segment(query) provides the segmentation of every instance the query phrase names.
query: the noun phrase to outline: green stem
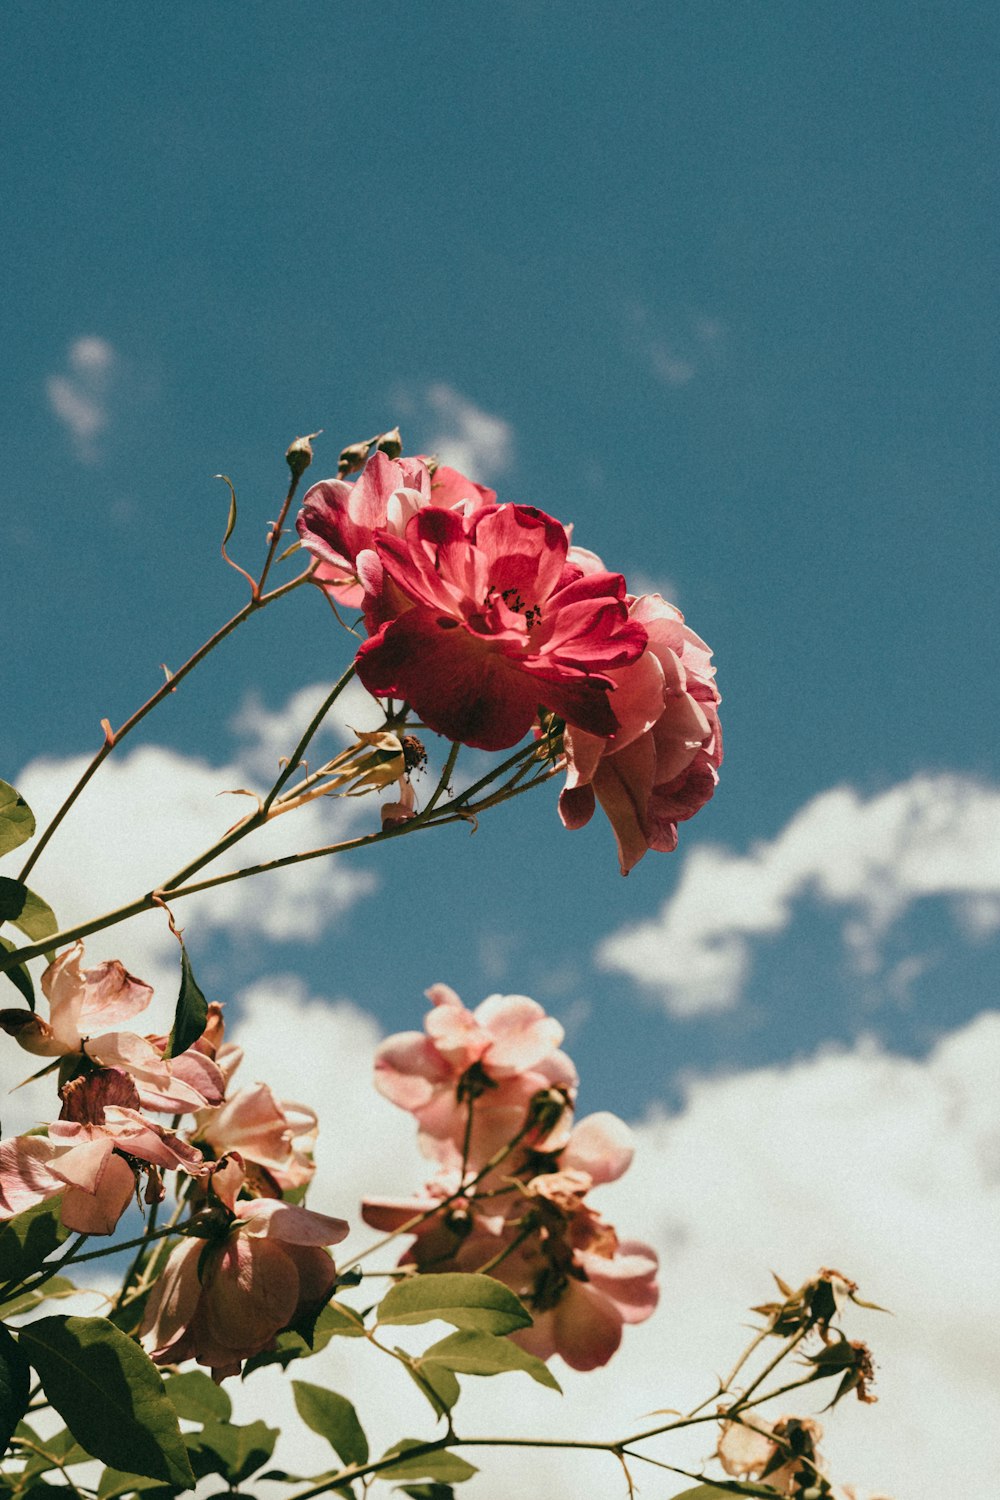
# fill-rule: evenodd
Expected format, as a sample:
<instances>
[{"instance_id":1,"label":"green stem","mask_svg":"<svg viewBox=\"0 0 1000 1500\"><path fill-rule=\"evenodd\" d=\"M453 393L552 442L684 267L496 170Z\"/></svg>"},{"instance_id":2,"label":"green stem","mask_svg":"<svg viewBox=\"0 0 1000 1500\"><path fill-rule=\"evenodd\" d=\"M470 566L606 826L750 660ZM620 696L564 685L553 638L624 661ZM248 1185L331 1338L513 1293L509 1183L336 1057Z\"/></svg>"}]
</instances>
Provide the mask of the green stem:
<instances>
[{"instance_id":1,"label":"green stem","mask_svg":"<svg viewBox=\"0 0 1000 1500\"><path fill-rule=\"evenodd\" d=\"M313 717L300 739L287 763L264 800L262 811L266 813L279 793L289 780L302 761L304 753L333 704L352 679L356 670L353 661L333 687Z\"/></svg>"},{"instance_id":2,"label":"green stem","mask_svg":"<svg viewBox=\"0 0 1000 1500\"><path fill-rule=\"evenodd\" d=\"M116 730L107 731L105 741L74 785L37 841L20 872L19 881L24 882L67 814L111 751L165 698L174 691L183 679L219 644L252 614L305 582L312 571L311 567L296 578L265 595L254 596L188 658L186 662L162 684L160 688Z\"/></svg>"}]
</instances>

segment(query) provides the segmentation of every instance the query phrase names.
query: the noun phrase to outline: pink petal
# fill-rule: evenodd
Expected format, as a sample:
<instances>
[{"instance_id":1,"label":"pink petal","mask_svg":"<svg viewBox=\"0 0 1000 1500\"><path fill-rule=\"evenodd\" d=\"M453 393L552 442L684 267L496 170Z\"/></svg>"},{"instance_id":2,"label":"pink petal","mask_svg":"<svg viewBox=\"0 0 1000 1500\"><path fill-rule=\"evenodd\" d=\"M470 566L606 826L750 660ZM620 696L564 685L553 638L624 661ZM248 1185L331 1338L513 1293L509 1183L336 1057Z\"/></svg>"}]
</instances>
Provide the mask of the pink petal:
<instances>
[{"instance_id":1,"label":"pink petal","mask_svg":"<svg viewBox=\"0 0 1000 1500\"><path fill-rule=\"evenodd\" d=\"M236 1216L243 1221L246 1234L254 1238L270 1238L298 1245L325 1246L340 1242L350 1230L347 1222L273 1199L256 1199L237 1203L235 1209Z\"/></svg>"},{"instance_id":2,"label":"pink petal","mask_svg":"<svg viewBox=\"0 0 1000 1500\"><path fill-rule=\"evenodd\" d=\"M630 1166L634 1153L634 1137L629 1127L614 1114L601 1111L585 1117L574 1126L568 1144L560 1158L560 1168L586 1171L595 1185L618 1180Z\"/></svg>"},{"instance_id":3,"label":"pink petal","mask_svg":"<svg viewBox=\"0 0 1000 1500\"><path fill-rule=\"evenodd\" d=\"M484 1065L491 1076L500 1077L512 1072L520 1072L534 1067L560 1044L564 1036L564 1029L556 1019L548 1016L541 1005L526 996L514 995L493 995L483 1001L474 1012L477 1023L491 1038L484 1059Z\"/></svg>"},{"instance_id":4,"label":"pink petal","mask_svg":"<svg viewBox=\"0 0 1000 1500\"><path fill-rule=\"evenodd\" d=\"M414 1111L426 1106L440 1085L453 1079L452 1070L427 1037L419 1032L403 1032L391 1036L381 1043L375 1054L375 1087L385 1097L403 1109Z\"/></svg>"}]
</instances>

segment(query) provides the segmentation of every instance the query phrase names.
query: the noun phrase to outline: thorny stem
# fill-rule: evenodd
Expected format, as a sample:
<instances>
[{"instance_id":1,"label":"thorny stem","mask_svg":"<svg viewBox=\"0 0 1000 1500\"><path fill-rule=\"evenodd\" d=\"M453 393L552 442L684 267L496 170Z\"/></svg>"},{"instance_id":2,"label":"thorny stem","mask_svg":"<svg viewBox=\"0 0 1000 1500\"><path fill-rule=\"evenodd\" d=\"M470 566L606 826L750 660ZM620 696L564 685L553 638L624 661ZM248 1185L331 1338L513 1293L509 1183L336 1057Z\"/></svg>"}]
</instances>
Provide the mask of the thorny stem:
<instances>
[{"instance_id":1,"label":"thorny stem","mask_svg":"<svg viewBox=\"0 0 1000 1500\"><path fill-rule=\"evenodd\" d=\"M59 1259L42 1268L40 1273L35 1281L31 1281L30 1276L21 1283L16 1278L10 1281L0 1289L0 1302L4 1302L14 1297L34 1290L59 1272L69 1263L81 1259L86 1259L86 1256L78 1256L77 1252L88 1239L88 1234L79 1234Z\"/></svg>"},{"instance_id":2,"label":"thorny stem","mask_svg":"<svg viewBox=\"0 0 1000 1500\"><path fill-rule=\"evenodd\" d=\"M353 661L328 694L308 725L282 771L265 798L261 812L266 814L275 799L300 765L305 751L331 708L340 694L353 678L355 667Z\"/></svg>"},{"instance_id":3,"label":"thorny stem","mask_svg":"<svg viewBox=\"0 0 1000 1500\"><path fill-rule=\"evenodd\" d=\"M520 758L538 754L536 744L520 751L458 797L433 810L429 818L426 810L409 821L335 843L265 861L187 884L182 883L266 821L259 812L251 814L201 856L155 889L132 901L90 920L49 935L44 940L7 952L0 951L0 973L39 956L52 948L58 948L119 923L162 903L163 895L169 893L172 900L266 872L387 841L424 828L473 819L480 812L500 801L518 796L547 780L556 772L556 767L511 790L504 789L479 803L470 804L468 800L476 789L480 789L516 764Z\"/></svg>"},{"instance_id":4,"label":"thorny stem","mask_svg":"<svg viewBox=\"0 0 1000 1500\"><path fill-rule=\"evenodd\" d=\"M156 692L117 729L106 728L105 741L83 772L39 838L21 870L18 879L24 882L65 817L108 755L164 698L174 691L181 681L219 644L252 614L297 587L308 579L313 569L311 564L302 574L268 593L254 596L205 642L175 673L171 674Z\"/></svg>"},{"instance_id":5,"label":"thorny stem","mask_svg":"<svg viewBox=\"0 0 1000 1500\"><path fill-rule=\"evenodd\" d=\"M406 1234L436 1215L458 1198L467 1196L470 1189L496 1169L517 1147L533 1127L533 1123L527 1121L508 1143L491 1157L487 1163L467 1182L463 1183L430 1209L420 1212L389 1233L382 1237L352 1259L352 1267L389 1243L399 1235Z\"/></svg>"}]
</instances>

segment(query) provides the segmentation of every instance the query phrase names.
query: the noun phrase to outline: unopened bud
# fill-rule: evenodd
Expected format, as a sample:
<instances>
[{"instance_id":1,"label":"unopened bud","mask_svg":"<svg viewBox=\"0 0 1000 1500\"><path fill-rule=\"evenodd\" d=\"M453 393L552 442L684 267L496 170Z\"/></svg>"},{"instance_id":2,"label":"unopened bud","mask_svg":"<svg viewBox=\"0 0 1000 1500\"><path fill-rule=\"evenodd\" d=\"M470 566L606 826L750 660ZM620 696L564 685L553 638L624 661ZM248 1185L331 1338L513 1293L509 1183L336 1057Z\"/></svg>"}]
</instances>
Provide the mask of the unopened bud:
<instances>
[{"instance_id":1,"label":"unopened bud","mask_svg":"<svg viewBox=\"0 0 1000 1500\"><path fill-rule=\"evenodd\" d=\"M386 454L390 459L397 459L402 455L403 445L400 431L398 425L391 430L380 435L376 443L377 450Z\"/></svg>"},{"instance_id":2,"label":"unopened bud","mask_svg":"<svg viewBox=\"0 0 1000 1500\"><path fill-rule=\"evenodd\" d=\"M298 479L301 475L311 464L313 457L313 452L311 444L312 439L319 436L319 431L305 436L297 438L289 447L286 453L286 460L294 478Z\"/></svg>"},{"instance_id":3,"label":"unopened bud","mask_svg":"<svg viewBox=\"0 0 1000 1500\"><path fill-rule=\"evenodd\" d=\"M338 474L341 476L363 469L372 446L372 440L351 444L343 449L338 460Z\"/></svg>"},{"instance_id":4,"label":"unopened bud","mask_svg":"<svg viewBox=\"0 0 1000 1500\"><path fill-rule=\"evenodd\" d=\"M530 1125L540 1138L547 1136L559 1122L567 1106L568 1101L564 1091L555 1086L535 1094L530 1102L528 1119Z\"/></svg>"}]
</instances>

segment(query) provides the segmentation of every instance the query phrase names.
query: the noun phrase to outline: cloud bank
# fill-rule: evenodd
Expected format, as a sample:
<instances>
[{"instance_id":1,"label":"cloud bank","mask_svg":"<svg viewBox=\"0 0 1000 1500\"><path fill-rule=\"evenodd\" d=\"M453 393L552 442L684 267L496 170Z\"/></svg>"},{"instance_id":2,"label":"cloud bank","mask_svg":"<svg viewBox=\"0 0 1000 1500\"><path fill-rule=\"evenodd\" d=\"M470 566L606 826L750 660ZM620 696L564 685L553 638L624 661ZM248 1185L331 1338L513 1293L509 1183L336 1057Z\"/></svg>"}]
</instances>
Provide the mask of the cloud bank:
<instances>
[{"instance_id":1,"label":"cloud bank","mask_svg":"<svg viewBox=\"0 0 1000 1500\"><path fill-rule=\"evenodd\" d=\"M684 1016L730 1008L738 1004L751 970L754 942L783 932L794 920L796 903L809 896L842 915L844 940L861 972L874 973L879 968L881 943L889 930L917 901L933 897L947 899L966 934L985 939L1000 927L1000 788L955 775L920 775L868 800L847 786L826 791L807 803L774 839L756 844L744 855L716 846L697 847L685 856L678 887L655 918L627 926L603 940L596 952L601 967L625 973L655 993L671 1013Z\"/></svg>"}]
</instances>

